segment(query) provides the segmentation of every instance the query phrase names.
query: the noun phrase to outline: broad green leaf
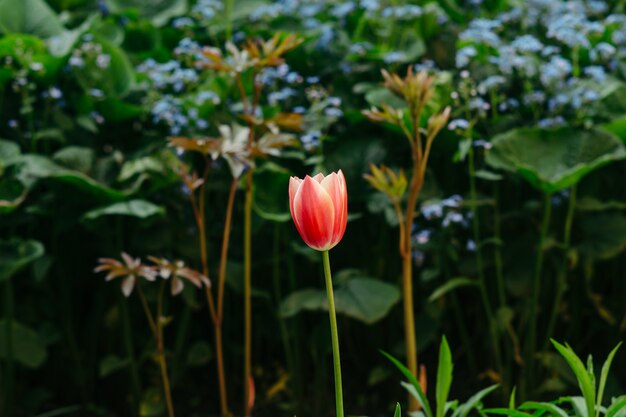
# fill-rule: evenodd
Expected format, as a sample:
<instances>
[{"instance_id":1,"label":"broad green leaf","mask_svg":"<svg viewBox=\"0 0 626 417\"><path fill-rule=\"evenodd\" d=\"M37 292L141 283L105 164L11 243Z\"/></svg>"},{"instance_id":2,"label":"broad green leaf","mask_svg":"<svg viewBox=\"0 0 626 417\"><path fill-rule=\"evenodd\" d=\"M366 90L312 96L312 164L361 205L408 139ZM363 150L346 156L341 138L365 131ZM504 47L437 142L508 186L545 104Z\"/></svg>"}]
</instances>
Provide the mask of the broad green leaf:
<instances>
[{"instance_id":1,"label":"broad green leaf","mask_svg":"<svg viewBox=\"0 0 626 417\"><path fill-rule=\"evenodd\" d=\"M21 154L20 148L18 144L14 142L8 140L0 139L0 167L3 167L9 164L16 158ZM0 173L1 175L1 168Z\"/></svg>"},{"instance_id":2,"label":"broad green leaf","mask_svg":"<svg viewBox=\"0 0 626 417\"><path fill-rule=\"evenodd\" d=\"M115 355L107 355L100 361L99 368L99 377L103 378L122 369L123 369L129 365L129 361L128 358L121 358Z\"/></svg>"},{"instance_id":3,"label":"broad green leaf","mask_svg":"<svg viewBox=\"0 0 626 417\"><path fill-rule=\"evenodd\" d=\"M264 164L260 169L255 171L254 176L254 196L253 207L257 215L266 220L280 222L286 222L291 220L291 216L289 206L289 200L285 197L285 193L289 186L290 174L285 169L274 164Z\"/></svg>"},{"instance_id":4,"label":"broad green leaf","mask_svg":"<svg viewBox=\"0 0 626 417\"><path fill-rule=\"evenodd\" d=\"M68 146L57 151L53 156L53 160L62 166L82 173L87 174L91 169L95 159L95 155L93 149L87 147L75 146Z\"/></svg>"},{"instance_id":5,"label":"broad green leaf","mask_svg":"<svg viewBox=\"0 0 626 417\"><path fill-rule=\"evenodd\" d=\"M518 173L532 185L545 193L552 193L572 186L587 174L613 161L623 159L626 155L625 147L618 138L603 130L587 130L568 128L553 129L524 128L512 130L497 136L492 141L493 146L487 155L486 161L491 167Z\"/></svg>"},{"instance_id":6,"label":"broad green leaf","mask_svg":"<svg viewBox=\"0 0 626 417\"><path fill-rule=\"evenodd\" d=\"M43 255L45 251L43 246L40 242L33 240L25 240L14 239L10 240L0 240L0 282L10 279L15 274L23 268Z\"/></svg>"},{"instance_id":7,"label":"broad green leaf","mask_svg":"<svg viewBox=\"0 0 626 417\"><path fill-rule=\"evenodd\" d=\"M79 172L70 170L63 168L45 156L30 154L24 154L15 159L12 164L16 170L15 178L19 180L27 188L31 188L36 182L47 179L59 181L70 184L77 188L106 200L121 200L126 198L126 194L110 188Z\"/></svg>"},{"instance_id":8,"label":"broad green leaf","mask_svg":"<svg viewBox=\"0 0 626 417\"><path fill-rule=\"evenodd\" d=\"M385 317L391 308L399 301L400 293L396 287L382 281L370 278L357 277L351 278L341 284L335 289L335 297L336 311L361 321L367 324L372 324ZM328 310L326 291L319 289L304 289L291 294L281 303L280 314L284 317L290 317L304 310Z\"/></svg>"},{"instance_id":9,"label":"broad green leaf","mask_svg":"<svg viewBox=\"0 0 626 417\"><path fill-rule=\"evenodd\" d=\"M605 387L609 372L614 356L621 345L621 341L610 353L607 358L603 365L599 382L598 389L596 408L596 417L600 416L599 415L600 406L602 405L602 401Z\"/></svg>"},{"instance_id":10,"label":"broad green leaf","mask_svg":"<svg viewBox=\"0 0 626 417\"><path fill-rule=\"evenodd\" d=\"M399 403L397 403L396 406L394 414L394 417L401 417L401 407Z\"/></svg>"},{"instance_id":11,"label":"broad green leaf","mask_svg":"<svg viewBox=\"0 0 626 417\"><path fill-rule=\"evenodd\" d=\"M429 296L428 301L432 302L451 291L459 287L468 286L474 286L478 285L476 281L472 279L464 277L458 277L448 280L446 283L439 287Z\"/></svg>"},{"instance_id":12,"label":"broad green leaf","mask_svg":"<svg viewBox=\"0 0 626 417\"><path fill-rule=\"evenodd\" d=\"M370 278L352 278L339 288L335 293L335 299L337 312L342 313L359 320L367 324L373 324L386 316L391 309L400 299L400 293L397 287L388 283L378 280Z\"/></svg>"},{"instance_id":13,"label":"broad green leaf","mask_svg":"<svg viewBox=\"0 0 626 417\"><path fill-rule=\"evenodd\" d=\"M295 315L304 310L315 311L324 309L327 305L325 292L317 289L304 289L295 292L286 297L281 303L279 310L281 316L287 318Z\"/></svg>"},{"instance_id":14,"label":"broad green leaf","mask_svg":"<svg viewBox=\"0 0 626 417\"><path fill-rule=\"evenodd\" d=\"M0 32L7 33L23 33L35 35L44 38L60 35L63 33L64 29L57 15L48 5L44 0L0 0Z\"/></svg>"},{"instance_id":15,"label":"broad green leaf","mask_svg":"<svg viewBox=\"0 0 626 417\"><path fill-rule=\"evenodd\" d=\"M483 389L476 393L458 407L452 415L452 417L467 417L472 410L478 407L482 400L488 395L499 387L498 383Z\"/></svg>"},{"instance_id":16,"label":"broad green leaf","mask_svg":"<svg viewBox=\"0 0 626 417\"><path fill-rule=\"evenodd\" d=\"M578 246L578 250L583 254L594 259L608 259L614 257L626 248L626 216L620 213L601 213L587 216L580 221L580 226L582 233L582 237Z\"/></svg>"},{"instance_id":17,"label":"broad green leaf","mask_svg":"<svg viewBox=\"0 0 626 417\"><path fill-rule=\"evenodd\" d=\"M543 403L528 401L520 406L520 410L527 410L531 411L534 410L543 411L548 413L556 417L569 417L566 411L555 405L550 403Z\"/></svg>"},{"instance_id":18,"label":"broad green leaf","mask_svg":"<svg viewBox=\"0 0 626 417\"><path fill-rule=\"evenodd\" d=\"M622 210L626 210L626 203L624 202L612 200L606 201L602 201L595 198L588 196L577 199L576 206L576 210L586 212L597 212L601 211Z\"/></svg>"},{"instance_id":19,"label":"broad green leaf","mask_svg":"<svg viewBox=\"0 0 626 417\"><path fill-rule=\"evenodd\" d=\"M444 417L445 406L447 401L452 381L453 366L451 352L446 337L443 335L441 342L439 353L439 358L437 374L436 389L436 417Z\"/></svg>"},{"instance_id":20,"label":"broad green leaf","mask_svg":"<svg viewBox=\"0 0 626 417\"><path fill-rule=\"evenodd\" d=\"M0 358L7 358L8 352L7 327L11 327L11 351L13 359L25 366L29 368L37 368L43 364L47 357L46 347L44 343L36 332L28 327L15 321L9 323L5 318L0 321Z\"/></svg>"},{"instance_id":21,"label":"broad green leaf","mask_svg":"<svg viewBox=\"0 0 626 417\"><path fill-rule=\"evenodd\" d=\"M188 8L186 0L105 0L107 4L113 12L120 13L129 9L137 9L141 16L152 20L153 24L157 26L162 26L168 22L173 17L184 14Z\"/></svg>"},{"instance_id":22,"label":"broad green leaf","mask_svg":"<svg viewBox=\"0 0 626 417\"><path fill-rule=\"evenodd\" d=\"M551 340L553 345L566 361L574 373L577 379L585 401L587 416L590 417L594 416L595 398L596 395L595 390L595 385L592 378L585 367L583 363L569 346L564 346L552 339Z\"/></svg>"},{"instance_id":23,"label":"broad green leaf","mask_svg":"<svg viewBox=\"0 0 626 417\"><path fill-rule=\"evenodd\" d=\"M417 399L424 410L426 417L433 417L432 411L428 400L415 376L411 373L412 372L391 355L383 351L380 352L391 361L396 367L405 377L409 381L411 385L414 389L417 395Z\"/></svg>"},{"instance_id":24,"label":"broad green leaf","mask_svg":"<svg viewBox=\"0 0 626 417\"><path fill-rule=\"evenodd\" d=\"M81 220L90 221L98 219L104 216L125 216L145 219L154 216L163 216L165 213L165 209L145 200L129 200L131 201L119 202L89 211L83 215Z\"/></svg>"}]
</instances>

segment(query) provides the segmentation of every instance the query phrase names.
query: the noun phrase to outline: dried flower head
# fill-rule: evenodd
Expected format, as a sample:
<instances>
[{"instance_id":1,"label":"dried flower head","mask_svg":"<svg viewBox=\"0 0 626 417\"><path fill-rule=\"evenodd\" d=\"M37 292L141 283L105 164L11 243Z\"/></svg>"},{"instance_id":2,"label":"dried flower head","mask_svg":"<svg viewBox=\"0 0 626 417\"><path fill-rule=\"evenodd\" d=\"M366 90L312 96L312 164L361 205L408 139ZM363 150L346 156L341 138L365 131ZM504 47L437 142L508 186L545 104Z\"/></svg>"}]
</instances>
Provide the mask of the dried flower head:
<instances>
[{"instance_id":1,"label":"dried flower head","mask_svg":"<svg viewBox=\"0 0 626 417\"><path fill-rule=\"evenodd\" d=\"M152 256L147 257L155 264L156 270L161 277L165 279L171 279L171 293L173 297L181 293L184 287L183 279L188 281L200 289L203 284L208 287L211 285L210 280L206 276L199 272L190 268L186 267L183 261L179 260L172 262L164 258L159 258Z\"/></svg>"},{"instance_id":2,"label":"dried flower head","mask_svg":"<svg viewBox=\"0 0 626 417\"><path fill-rule=\"evenodd\" d=\"M378 167L374 164L370 164L370 168L371 174L364 174L363 176L370 185L377 190L387 195L392 202L400 202L407 188L407 180L403 171L401 169L397 174L390 168L384 165Z\"/></svg>"},{"instance_id":3,"label":"dried flower head","mask_svg":"<svg viewBox=\"0 0 626 417\"><path fill-rule=\"evenodd\" d=\"M255 60L257 67L275 67L284 63L283 55L297 47L302 43L302 39L293 34L286 35L278 33L268 40L248 40L244 48L248 53L251 58Z\"/></svg>"},{"instance_id":4,"label":"dried flower head","mask_svg":"<svg viewBox=\"0 0 626 417\"><path fill-rule=\"evenodd\" d=\"M103 258L99 259L99 264L94 270L95 273L106 271L108 272L105 278L106 282L116 278L124 278L121 284L122 293L127 297L132 293L138 277L142 277L149 281L155 281L157 273L153 268L142 264L140 258L134 258L122 251L121 256L124 262L123 263L113 258Z\"/></svg>"},{"instance_id":5,"label":"dried flower head","mask_svg":"<svg viewBox=\"0 0 626 417\"><path fill-rule=\"evenodd\" d=\"M427 71L421 71L418 73L414 73L410 65L404 78L394 73L390 73L385 70L382 70L384 81L383 85L392 92L406 101L410 109L414 110L421 110L434 94L433 84L436 77L429 75Z\"/></svg>"}]
</instances>

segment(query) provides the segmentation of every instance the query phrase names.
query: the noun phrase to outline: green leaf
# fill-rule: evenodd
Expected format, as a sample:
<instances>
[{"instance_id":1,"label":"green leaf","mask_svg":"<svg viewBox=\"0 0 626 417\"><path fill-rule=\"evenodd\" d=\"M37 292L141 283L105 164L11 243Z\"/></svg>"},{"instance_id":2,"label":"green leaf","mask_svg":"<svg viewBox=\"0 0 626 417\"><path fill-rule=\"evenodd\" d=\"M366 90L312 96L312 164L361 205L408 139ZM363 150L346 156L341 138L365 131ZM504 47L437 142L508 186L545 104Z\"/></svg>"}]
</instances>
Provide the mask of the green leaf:
<instances>
[{"instance_id":1,"label":"green leaf","mask_svg":"<svg viewBox=\"0 0 626 417\"><path fill-rule=\"evenodd\" d=\"M81 220L86 221L92 221L100 218L104 216L125 216L145 219L154 216L163 216L165 212L164 208L156 205L148 201L136 199L128 201L115 203L89 211L82 216Z\"/></svg>"},{"instance_id":2,"label":"green leaf","mask_svg":"<svg viewBox=\"0 0 626 417\"><path fill-rule=\"evenodd\" d=\"M0 167L3 167L9 164L16 158L21 154L20 148L18 144L14 142L8 140L0 139ZM1 175L1 168L0 173Z\"/></svg>"},{"instance_id":3,"label":"green leaf","mask_svg":"<svg viewBox=\"0 0 626 417\"><path fill-rule=\"evenodd\" d=\"M35 35L43 38L47 38L60 35L64 32L64 28L55 12L52 10L44 0L0 0L0 32L9 33L22 33Z\"/></svg>"},{"instance_id":4,"label":"green leaf","mask_svg":"<svg viewBox=\"0 0 626 417\"><path fill-rule=\"evenodd\" d=\"M200 341L193 344L189 350L187 357L187 364L194 367L203 366L209 363L213 357L213 351L211 346L206 342Z\"/></svg>"},{"instance_id":5,"label":"green leaf","mask_svg":"<svg viewBox=\"0 0 626 417\"><path fill-rule=\"evenodd\" d=\"M53 156L53 160L64 167L70 169L86 174L90 171L95 159L95 155L93 149L85 147L75 146L68 146L57 151Z\"/></svg>"},{"instance_id":6,"label":"green leaf","mask_svg":"<svg viewBox=\"0 0 626 417\"><path fill-rule=\"evenodd\" d=\"M602 401L605 387L608 376L609 371L614 357L617 351L620 347L622 343L620 342L610 353L607 358L603 365L599 382L597 398L596 408L596 417L600 416L599 415L600 407L602 405Z\"/></svg>"},{"instance_id":7,"label":"green leaf","mask_svg":"<svg viewBox=\"0 0 626 417\"><path fill-rule=\"evenodd\" d=\"M444 417L444 412L452 381L453 366L451 352L446 337L443 335L440 347L436 386L436 417Z\"/></svg>"},{"instance_id":8,"label":"green leaf","mask_svg":"<svg viewBox=\"0 0 626 417\"><path fill-rule=\"evenodd\" d=\"M503 415L511 417L532 417L532 415L521 411L514 410L514 409L497 408L493 408L491 409L485 409L484 408L483 413L488 415L489 414Z\"/></svg>"},{"instance_id":9,"label":"green leaf","mask_svg":"<svg viewBox=\"0 0 626 417\"><path fill-rule=\"evenodd\" d=\"M547 130L535 128L523 128L509 131L495 137L492 141L493 146L487 155L486 162L492 167L518 173L533 186L545 193L552 193L572 186L589 173L613 161L626 157L624 146L615 136L601 129L588 130L565 128Z\"/></svg>"},{"instance_id":10,"label":"green leaf","mask_svg":"<svg viewBox=\"0 0 626 417\"><path fill-rule=\"evenodd\" d=\"M399 403L397 403L396 406L394 414L394 417L401 417L401 407Z\"/></svg>"},{"instance_id":11,"label":"green leaf","mask_svg":"<svg viewBox=\"0 0 626 417\"><path fill-rule=\"evenodd\" d=\"M13 239L9 240L0 240L0 282L10 279L15 274L28 265L43 255L45 251L43 246L40 242L33 240L26 240Z\"/></svg>"},{"instance_id":12,"label":"green leaf","mask_svg":"<svg viewBox=\"0 0 626 417\"><path fill-rule=\"evenodd\" d=\"M44 343L38 334L33 330L15 321L9 322L3 318L0 322L0 358L7 358L8 353L7 328L9 324L11 328L11 347L12 357L21 364L29 368L37 368L43 364L47 357L47 351Z\"/></svg>"},{"instance_id":13,"label":"green leaf","mask_svg":"<svg viewBox=\"0 0 626 417\"><path fill-rule=\"evenodd\" d=\"M286 222L291 220L291 216L289 206L289 199L285 197L286 190L288 190L290 177L289 172L273 163L265 164L254 173L254 194L253 207L257 215L266 220L278 222Z\"/></svg>"},{"instance_id":14,"label":"green leaf","mask_svg":"<svg viewBox=\"0 0 626 417\"><path fill-rule=\"evenodd\" d=\"M411 371L391 355L383 351L379 351L386 357L387 357L405 377L409 381L411 385L414 389L417 396L416 398L424 410L426 417L433 417L430 405L419 383L416 378L411 372Z\"/></svg>"},{"instance_id":15,"label":"green leaf","mask_svg":"<svg viewBox=\"0 0 626 417\"><path fill-rule=\"evenodd\" d=\"M521 405L520 408L522 410L537 410L549 413L549 415L561 417L569 417L566 411L555 405L550 403L543 403L528 401Z\"/></svg>"},{"instance_id":16,"label":"green leaf","mask_svg":"<svg viewBox=\"0 0 626 417\"><path fill-rule=\"evenodd\" d=\"M551 340L553 345L566 361L574 373L577 379L586 404L587 417L594 417L595 395L595 387L593 381L593 376L589 374L583 363L569 346L564 346L552 339Z\"/></svg>"},{"instance_id":17,"label":"green leaf","mask_svg":"<svg viewBox=\"0 0 626 417\"><path fill-rule=\"evenodd\" d=\"M382 319L400 299L400 293L397 287L388 283L378 280L370 278L352 278L344 285L337 290L335 294L337 312L342 313L359 320L367 324L372 324Z\"/></svg>"},{"instance_id":18,"label":"green leaf","mask_svg":"<svg viewBox=\"0 0 626 417\"><path fill-rule=\"evenodd\" d=\"M129 361L128 358L121 358L115 355L107 355L100 361L99 368L99 377L103 378L122 369L123 369L129 365Z\"/></svg>"},{"instance_id":19,"label":"green leaf","mask_svg":"<svg viewBox=\"0 0 626 417\"><path fill-rule=\"evenodd\" d=\"M626 216L619 213L602 213L586 216L580 222L582 234L582 238L578 246L578 250L590 258L599 260L612 258L621 252L626 248Z\"/></svg>"},{"instance_id":20,"label":"green leaf","mask_svg":"<svg viewBox=\"0 0 626 417\"><path fill-rule=\"evenodd\" d=\"M515 403L516 405L516 394L517 386L514 386L509 399L509 408L514 409L516 408Z\"/></svg>"},{"instance_id":21,"label":"green leaf","mask_svg":"<svg viewBox=\"0 0 626 417\"><path fill-rule=\"evenodd\" d=\"M471 397L464 403L459 406L452 415L452 417L467 417L470 412L474 409L478 407L482 400L488 395L499 387L499 384L495 384L483 389L476 393Z\"/></svg>"},{"instance_id":22,"label":"green leaf","mask_svg":"<svg viewBox=\"0 0 626 417\"><path fill-rule=\"evenodd\" d=\"M626 396L623 396L623 397L614 402L607 410L605 416L606 417L617 417L617 413L626 409Z\"/></svg>"},{"instance_id":23,"label":"green leaf","mask_svg":"<svg viewBox=\"0 0 626 417\"><path fill-rule=\"evenodd\" d=\"M459 287L468 286L476 286L478 285L476 281L472 279L465 277L456 277L449 280L444 284L439 287L429 296L428 301L432 302L451 291Z\"/></svg>"},{"instance_id":24,"label":"green leaf","mask_svg":"<svg viewBox=\"0 0 626 417\"><path fill-rule=\"evenodd\" d=\"M349 279L335 289L335 297L336 311L361 321L367 324L373 324L386 316L389 311L400 299L400 293L395 286L376 279L359 277ZM326 290L308 288L292 293L282 302L279 310L282 317L290 317L304 310L313 311L328 310Z\"/></svg>"},{"instance_id":25,"label":"green leaf","mask_svg":"<svg viewBox=\"0 0 626 417\"><path fill-rule=\"evenodd\" d=\"M183 15L187 10L187 0L106 0L107 4L112 11L116 13L120 13L129 9L137 9L142 16L149 19L157 26L162 26L168 22L173 17Z\"/></svg>"},{"instance_id":26,"label":"green leaf","mask_svg":"<svg viewBox=\"0 0 626 417\"><path fill-rule=\"evenodd\" d=\"M15 176L26 188L30 188L37 182L44 179L50 179L70 184L77 188L92 194L103 199L110 200L121 200L126 198L126 194L110 188L81 173L63 168L45 156L30 154L24 154L15 159L11 165L16 167L17 172Z\"/></svg>"}]
</instances>

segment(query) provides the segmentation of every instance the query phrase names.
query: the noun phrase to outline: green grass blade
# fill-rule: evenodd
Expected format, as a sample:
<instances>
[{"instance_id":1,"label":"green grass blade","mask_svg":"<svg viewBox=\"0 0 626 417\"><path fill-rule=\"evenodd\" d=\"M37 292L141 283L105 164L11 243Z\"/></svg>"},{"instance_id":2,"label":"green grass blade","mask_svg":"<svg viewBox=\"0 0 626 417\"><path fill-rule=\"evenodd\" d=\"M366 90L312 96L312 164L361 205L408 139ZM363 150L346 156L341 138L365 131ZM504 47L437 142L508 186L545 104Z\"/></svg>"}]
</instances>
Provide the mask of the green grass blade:
<instances>
[{"instance_id":1,"label":"green grass blade","mask_svg":"<svg viewBox=\"0 0 626 417\"><path fill-rule=\"evenodd\" d=\"M409 369L407 368L395 358L389 354L383 351L380 352L393 363L408 380L415 390L417 395L417 398L421 405L427 417L433 417L432 411L428 400L415 376L411 373Z\"/></svg>"},{"instance_id":2,"label":"green grass blade","mask_svg":"<svg viewBox=\"0 0 626 417\"><path fill-rule=\"evenodd\" d=\"M476 393L471 397L464 403L459 406L452 415L452 417L466 417L473 409L478 407L478 405L482 400L484 398L492 392L499 387L499 384L495 384L480 391Z\"/></svg>"},{"instance_id":3,"label":"green grass blade","mask_svg":"<svg viewBox=\"0 0 626 417\"><path fill-rule=\"evenodd\" d=\"M509 408L514 409L516 408L516 404L515 406L516 400L516 392L517 388L518 387L514 386L511 393L509 401Z\"/></svg>"},{"instance_id":4,"label":"green grass blade","mask_svg":"<svg viewBox=\"0 0 626 417\"><path fill-rule=\"evenodd\" d=\"M618 414L617 413L625 409L626 407L626 395L619 400L611 405L607 410L605 417L614 417Z\"/></svg>"},{"instance_id":5,"label":"green grass blade","mask_svg":"<svg viewBox=\"0 0 626 417\"><path fill-rule=\"evenodd\" d=\"M445 413L445 407L449 393L452 381L453 363L452 364L451 352L445 336L443 336L440 347L436 386L436 417L444 417Z\"/></svg>"},{"instance_id":6,"label":"green grass blade","mask_svg":"<svg viewBox=\"0 0 626 417\"><path fill-rule=\"evenodd\" d=\"M401 417L401 407L399 403L397 403L396 406L394 414L394 417Z\"/></svg>"},{"instance_id":7,"label":"green grass blade","mask_svg":"<svg viewBox=\"0 0 626 417\"><path fill-rule=\"evenodd\" d=\"M586 404L587 417L594 417L595 399L595 385L593 379L589 374L584 364L569 346L564 346L552 339L551 340L553 345L566 361L574 373L577 379Z\"/></svg>"},{"instance_id":8,"label":"green grass blade","mask_svg":"<svg viewBox=\"0 0 626 417\"><path fill-rule=\"evenodd\" d=\"M482 411L488 415L503 415L511 417L532 417L532 415L524 412L506 408L496 408L492 409L486 409Z\"/></svg>"},{"instance_id":9,"label":"green grass blade","mask_svg":"<svg viewBox=\"0 0 626 417\"><path fill-rule=\"evenodd\" d=\"M528 401L520 406L520 410L537 410L547 412L550 416L569 417L566 411L555 405L550 403L542 403L538 402Z\"/></svg>"},{"instance_id":10,"label":"green grass blade","mask_svg":"<svg viewBox=\"0 0 626 417\"><path fill-rule=\"evenodd\" d=\"M599 417L600 411L600 405L601 407L605 387L608 376L609 371L614 357L621 344L621 342L611 351L602 367L597 397L596 406L596 417Z\"/></svg>"}]
</instances>

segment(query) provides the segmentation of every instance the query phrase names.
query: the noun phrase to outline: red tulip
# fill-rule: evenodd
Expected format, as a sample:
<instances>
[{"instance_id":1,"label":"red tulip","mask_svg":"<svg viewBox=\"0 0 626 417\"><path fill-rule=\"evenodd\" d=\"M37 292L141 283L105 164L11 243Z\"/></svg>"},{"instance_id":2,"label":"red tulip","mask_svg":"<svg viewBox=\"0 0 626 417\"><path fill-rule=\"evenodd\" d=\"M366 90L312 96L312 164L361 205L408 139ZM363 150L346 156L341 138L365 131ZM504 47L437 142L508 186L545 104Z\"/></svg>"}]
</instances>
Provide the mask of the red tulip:
<instances>
[{"instance_id":1,"label":"red tulip","mask_svg":"<svg viewBox=\"0 0 626 417\"><path fill-rule=\"evenodd\" d=\"M305 243L312 248L321 251L326 251L337 245L344 235L347 223L347 188L343 174L340 169L337 173L332 173L325 177L321 174L311 177L307 175L303 180L296 177L291 177L289 187L290 209L296 227Z\"/></svg>"}]
</instances>

